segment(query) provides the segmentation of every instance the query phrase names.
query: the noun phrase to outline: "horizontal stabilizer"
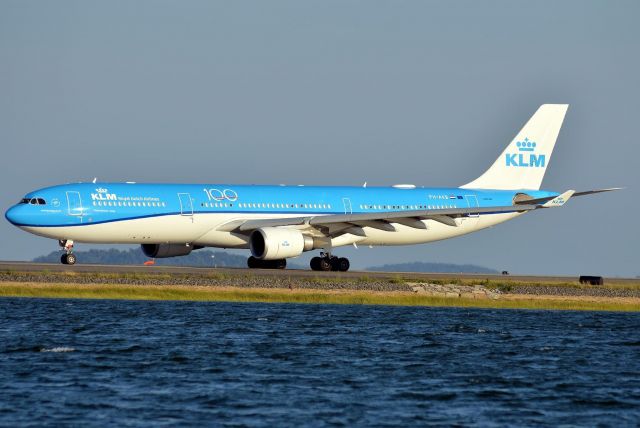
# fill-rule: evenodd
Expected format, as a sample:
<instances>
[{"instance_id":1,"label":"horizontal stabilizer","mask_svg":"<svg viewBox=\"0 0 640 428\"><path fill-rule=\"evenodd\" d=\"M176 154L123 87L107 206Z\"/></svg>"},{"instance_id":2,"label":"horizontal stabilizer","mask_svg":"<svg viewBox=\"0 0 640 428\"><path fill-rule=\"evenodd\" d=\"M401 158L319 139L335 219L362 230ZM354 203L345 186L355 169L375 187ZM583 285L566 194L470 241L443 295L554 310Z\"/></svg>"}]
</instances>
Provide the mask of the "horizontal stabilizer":
<instances>
[{"instance_id":1,"label":"horizontal stabilizer","mask_svg":"<svg viewBox=\"0 0 640 428\"><path fill-rule=\"evenodd\" d=\"M571 197L583 196L588 195L611 191L620 190L624 188L609 188L605 189L600 189L587 191L577 192L571 190L564 193L556 197L549 197L533 199L525 199L514 203L517 205L535 205L540 204L544 207L555 206L560 206L564 204ZM556 203L551 205L547 205L547 203L560 197L564 197L564 202L560 204ZM572 192L570 196L566 198L565 193Z\"/></svg>"},{"instance_id":2,"label":"horizontal stabilizer","mask_svg":"<svg viewBox=\"0 0 640 428\"><path fill-rule=\"evenodd\" d=\"M581 192L577 192L572 196L581 196L599 193L606 192L614 191L618 190L622 190L624 188L617 187L619 188L613 188L601 189L586 191Z\"/></svg>"}]
</instances>

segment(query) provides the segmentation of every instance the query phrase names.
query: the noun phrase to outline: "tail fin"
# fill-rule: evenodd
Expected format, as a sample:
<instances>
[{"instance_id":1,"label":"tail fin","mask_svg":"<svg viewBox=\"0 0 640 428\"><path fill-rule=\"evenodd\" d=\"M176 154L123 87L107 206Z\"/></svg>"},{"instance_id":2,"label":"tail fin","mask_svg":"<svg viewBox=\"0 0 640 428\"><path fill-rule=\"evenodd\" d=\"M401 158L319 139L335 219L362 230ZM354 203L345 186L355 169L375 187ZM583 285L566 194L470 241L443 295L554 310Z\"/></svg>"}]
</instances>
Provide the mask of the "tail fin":
<instances>
[{"instance_id":1,"label":"tail fin","mask_svg":"<svg viewBox=\"0 0 640 428\"><path fill-rule=\"evenodd\" d=\"M461 186L461 188L480 189L497 189L508 190L525 189L538 190L541 184L568 107L568 104L546 104L541 106L520 131L490 168L476 180Z\"/></svg>"}]
</instances>

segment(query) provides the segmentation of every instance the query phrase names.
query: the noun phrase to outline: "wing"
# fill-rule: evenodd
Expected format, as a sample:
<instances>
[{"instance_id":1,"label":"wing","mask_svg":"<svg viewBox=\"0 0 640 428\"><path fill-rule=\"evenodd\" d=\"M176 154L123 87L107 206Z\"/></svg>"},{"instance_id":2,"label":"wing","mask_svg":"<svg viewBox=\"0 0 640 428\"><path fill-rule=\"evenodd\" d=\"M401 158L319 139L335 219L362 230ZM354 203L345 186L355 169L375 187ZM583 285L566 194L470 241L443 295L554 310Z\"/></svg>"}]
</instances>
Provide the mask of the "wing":
<instances>
[{"instance_id":1,"label":"wing","mask_svg":"<svg viewBox=\"0 0 640 428\"><path fill-rule=\"evenodd\" d=\"M460 223L460 219L473 215L484 214L516 212L524 212L536 209L540 205L519 205L517 206L505 206L426 210L389 211L385 212L346 214L315 215L295 217L246 220L233 221L222 226L219 230L246 234L256 229L266 227L279 227L288 226L306 229L311 228L318 230L323 236L335 236L345 233L349 233L359 236L366 236L363 227L368 227L391 232L396 231L394 224L400 224L418 229L426 229L426 224L420 220L433 220L456 228Z\"/></svg>"},{"instance_id":2,"label":"wing","mask_svg":"<svg viewBox=\"0 0 640 428\"><path fill-rule=\"evenodd\" d=\"M346 233L350 233L357 236L366 236L363 228L368 227L391 232L396 231L395 223L418 229L428 228L422 220L433 220L452 227L456 227L460 225L463 218L476 215L485 214L512 213L532 211L536 209L562 206L571 197L617 190L619 188L612 188L581 192L569 190L558 196L520 201L508 206L478 207L424 210L390 211L370 213L316 215L246 220L235 220L220 226L217 230L244 234L248 234L257 229L267 227L293 227L309 230L314 230L320 235L334 237Z\"/></svg>"}]
</instances>

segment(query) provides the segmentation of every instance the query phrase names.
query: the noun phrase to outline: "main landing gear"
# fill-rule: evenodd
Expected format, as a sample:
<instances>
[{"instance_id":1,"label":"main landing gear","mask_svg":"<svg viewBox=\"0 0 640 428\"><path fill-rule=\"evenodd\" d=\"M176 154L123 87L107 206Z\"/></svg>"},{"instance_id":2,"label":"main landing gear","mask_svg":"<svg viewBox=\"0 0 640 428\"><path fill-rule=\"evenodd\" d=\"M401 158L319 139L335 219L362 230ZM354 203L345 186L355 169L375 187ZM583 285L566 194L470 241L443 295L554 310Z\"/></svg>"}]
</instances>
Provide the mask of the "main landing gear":
<instances>
[{"instance_id":1,"label":"main landing gear","mask_svg":"<svg viewBox=\"0 0 640 428\"><path fill-rule=\"evenodd\" d=\"M310 266L312 270L317 271L340 271L345 272L349 270L350 264L348 259L341 257L333 256L329 253L325 253L321 252L319 257L313 257L310 262Z\"/></svg>"},{"instance_id":2,"label":"main landing gear","mask_svg":"<svg viewBox=\"0 0 640 428\"><path fill-rule=\"evenodd\" d=\"M254 269L254 268L261 269L286 269L286 259L268 260L264 260L258 259L252 256L248 258L247 263L248 267Z\"/></svg>"},{"instance_id":3,"label":"main landing gear","mask_svg":"<svg viewBox=\"0 0 640 428\"><path fill-rule=\"evenodd\" d=\"M61 263L68 265L73 265L77 262L77 258L73 253L73 246L74 244L72 240L59 240L59 244L65 252L61 257Z\"/></svg>"}]
</instances>

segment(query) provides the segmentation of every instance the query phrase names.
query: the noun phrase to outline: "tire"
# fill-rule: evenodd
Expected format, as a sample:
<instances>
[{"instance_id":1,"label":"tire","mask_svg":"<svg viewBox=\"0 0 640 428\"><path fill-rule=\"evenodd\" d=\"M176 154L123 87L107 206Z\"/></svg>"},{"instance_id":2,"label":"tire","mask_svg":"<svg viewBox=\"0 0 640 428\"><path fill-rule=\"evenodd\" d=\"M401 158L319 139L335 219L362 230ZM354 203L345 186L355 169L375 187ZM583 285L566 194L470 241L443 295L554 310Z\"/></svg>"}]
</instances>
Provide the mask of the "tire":
<instances>
[{"instance_id":1,"label":"tire","mask_svg":"<svg viewBox=\"0 0 640 428\"><path fill-rule=\"evenodd\" d=\"M66 264L70 265L74 265L76 263L77 259L75 255L73 254L69 254L67 255L66 256Z\"/></svg>"},{"instance_id":2,"label":"tire","mask_svg":"<svg viewBox=\"0 0 640 428\"><path fill-rule=\"evenodd\" d=\"M286 268L286 259L280 259L278 260L274 260L273 263L273 268L282 270Z\"/></svg>"},{"instance_id":3,"label":"tire","mask_svg":"<svg viewBox=\"0 0 640 428\"><path fill-rule=\"evenodd\" d=\"M346 258L339 258L337 263L338 269L339 271L344 272L348 271L350 267L350 263L348 259Z\"/></svg>"},{"instance_id":4,"label":"tire","mask_svg":"<svg viewBox=\"0 0 640 428\"><path fill-rule=\"evenodd\" d=\"M247 260L247 264L248 268L252 269L259 268L260 266L260 260L259 260L252 256L250 256Z\"/></svg>"},{"instance_id":5,"label":"tire","mask_svg":"<svg viewBox=\"0 0 640 428\"><path fill-rule=\"evenodd\" d=\"M313 271L317 271L320 270L320 262L321 258L319 257L313 257L310 261L310 266Z\"/></svg>"},{"instance_id":6,"label":"tire","mask_svg":"<svg viewBox=\"0 0 640 428\"><path fill-rule=\"evenodd\" d=\"M332 263L326 258L320 258L320 261L318 266L320 271L331 271L332 269Z\"/></svg>"},{"instance_id":7,"label":"tire","mask_svg":"<svg viewBox=\"0 0 640 428\"><path fill-rule=\"evenodd\" d=\"M67 254L63 254L60 259L61 263L66 265L67 263L68 265L67 260Z\"/></svg>"}]
</instances>

